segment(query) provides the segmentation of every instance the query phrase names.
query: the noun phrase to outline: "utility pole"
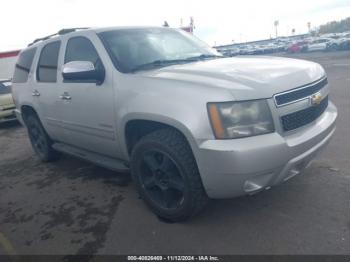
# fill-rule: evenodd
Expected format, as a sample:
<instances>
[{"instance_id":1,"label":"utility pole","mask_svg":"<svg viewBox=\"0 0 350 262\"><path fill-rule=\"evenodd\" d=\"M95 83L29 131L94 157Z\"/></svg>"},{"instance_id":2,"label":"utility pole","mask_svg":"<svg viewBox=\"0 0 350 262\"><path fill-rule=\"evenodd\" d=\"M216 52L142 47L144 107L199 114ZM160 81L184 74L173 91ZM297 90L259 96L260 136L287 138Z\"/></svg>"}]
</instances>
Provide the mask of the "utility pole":
<instances>
[{"instance_id":1,"label":"utility pole","mask_svg":"<svg viewBox=\"0 0 350 262\"><path fill-rule=\"evenodd\" d=\"M192 17L190 17L190 29L192 34L195 28L194 22L194 18Z\"/></svg>"},{"instance_id":2,"label":"utility pole","mask_svg":"<svg viewBox=\"0 0 350 262\"><path fill-rule=\"evenodd\" d=\"M276 40L278 36L278 30L279 22L280 21L276 20L275 19L274 23L275 28Z\"/></svg>"},{"instance_id":3,"label":"utility pole","mask_svg":"<svg viewBox=\"0 0 350 262\"><path fill-rule=\"evenodd\" d=\"M310 34L311 32L311 22L309 22L307 23L308 31Z\"/></svg>"}]
</instances>

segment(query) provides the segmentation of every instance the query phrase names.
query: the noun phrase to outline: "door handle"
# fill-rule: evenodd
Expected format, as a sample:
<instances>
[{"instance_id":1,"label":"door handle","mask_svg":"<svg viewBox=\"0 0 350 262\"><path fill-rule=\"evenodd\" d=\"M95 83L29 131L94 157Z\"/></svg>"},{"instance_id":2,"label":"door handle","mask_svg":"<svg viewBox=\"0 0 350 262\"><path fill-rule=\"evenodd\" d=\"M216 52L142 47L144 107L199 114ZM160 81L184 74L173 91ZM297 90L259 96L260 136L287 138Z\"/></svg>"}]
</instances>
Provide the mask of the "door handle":
<instances>
[{"instance_id":1,"label":"door handle","mask_svg":"<svg viewBox=\"0 0 350 262\"><path fill-rule=\"evenodd\" d=\"M71 100L71 97L68 92L64 92L61 96L60 94L60 98L63 100Z\"/></svg>"},{"instance_id":2,"label":"door handle","mask_svg":"<svg viewBox=\"0 0 350 262\"><path fill-rule=\"evenodd\" d=\"M40 96L40 93L36 90L35 89L32 93L32 96L36 97Z\"/></svg>"}]
</instances>

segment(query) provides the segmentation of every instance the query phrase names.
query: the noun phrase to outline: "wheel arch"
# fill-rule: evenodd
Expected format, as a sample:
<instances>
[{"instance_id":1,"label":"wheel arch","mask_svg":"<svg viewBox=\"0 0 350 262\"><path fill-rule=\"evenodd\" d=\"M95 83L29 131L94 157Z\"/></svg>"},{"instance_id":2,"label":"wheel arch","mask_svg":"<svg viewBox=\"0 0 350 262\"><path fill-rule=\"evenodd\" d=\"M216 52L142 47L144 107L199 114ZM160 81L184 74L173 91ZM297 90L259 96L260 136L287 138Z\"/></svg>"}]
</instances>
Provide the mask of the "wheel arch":
<instances>
[{"instance_id":1,"label":"wheel arch","mask_svg":"<svg viewBox=\"0 0 350 262\"><path fill-rule=\"evenodd\" d=\"M184 136L190 147L195 158L196 158L196 153L197 143L195 139L189 129L184 125L178 121L167 117L161 116L148 115L140 114L142 115L137 114L124 120L122 131L122 143L123 153L129 158L133 147L141 138L149 133L159 129L167 128L171 128L177 130L180 134Z\"/></svg>"},{"instance_id":2,"label":"wheel arch","mask_svg":"<svg viewBox=\"0 0 350 262\"><path fill-rule=\"evenodd\" d=\"M32 105L22 105L20 108L21 113L22 117L24 123L26 123L26 120L29 115L33 115L37 116L39 120L40 120L39 116L37 112Z\"/></svg>"}]
</instances>

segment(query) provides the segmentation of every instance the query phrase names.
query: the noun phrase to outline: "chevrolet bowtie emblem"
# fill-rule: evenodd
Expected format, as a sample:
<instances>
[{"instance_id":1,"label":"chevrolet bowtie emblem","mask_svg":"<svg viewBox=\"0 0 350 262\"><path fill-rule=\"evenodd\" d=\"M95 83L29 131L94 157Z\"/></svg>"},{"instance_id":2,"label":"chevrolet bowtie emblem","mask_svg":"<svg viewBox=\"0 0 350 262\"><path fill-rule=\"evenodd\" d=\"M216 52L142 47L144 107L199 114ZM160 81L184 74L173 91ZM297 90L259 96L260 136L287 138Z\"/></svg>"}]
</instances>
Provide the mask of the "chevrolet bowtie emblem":
<instances>
[{"instance_id":1,"label":"chevrolet bowtie emblem","mask_svg":"<svg viewBox=\"0 0 350 262\"><path fill-rule=\"evenodd\" d=\"M317 93L312 95L311 98L311 104L314 105L318 105L320 104L322 100L322 96L320 92Z\"/></svg>"}]
</instances>

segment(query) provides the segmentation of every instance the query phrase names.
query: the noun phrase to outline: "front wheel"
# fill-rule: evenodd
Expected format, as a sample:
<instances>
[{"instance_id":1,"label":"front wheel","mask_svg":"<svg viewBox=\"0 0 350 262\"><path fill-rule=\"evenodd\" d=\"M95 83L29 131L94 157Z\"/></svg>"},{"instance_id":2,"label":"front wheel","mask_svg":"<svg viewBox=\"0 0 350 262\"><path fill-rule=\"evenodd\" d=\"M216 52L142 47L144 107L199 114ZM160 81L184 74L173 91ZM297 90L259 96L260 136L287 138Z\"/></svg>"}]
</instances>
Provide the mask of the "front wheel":
<instances>
[{"instance_id":1,"label":"front wheel","mask_svg":"<svg viewBox=\"0 0 350 262\"><path fill-rule=\"evenodd\" d=\"M175 222L185 220L197 214L205 205L208 199L203 187L197 166L193 155L191 149L186 140L178 131L171 129L160 129L145 136L137 143L132 152L131 159L131 173L142 198L155 214L162 218Z\"/></svg>"}]
</instances>

